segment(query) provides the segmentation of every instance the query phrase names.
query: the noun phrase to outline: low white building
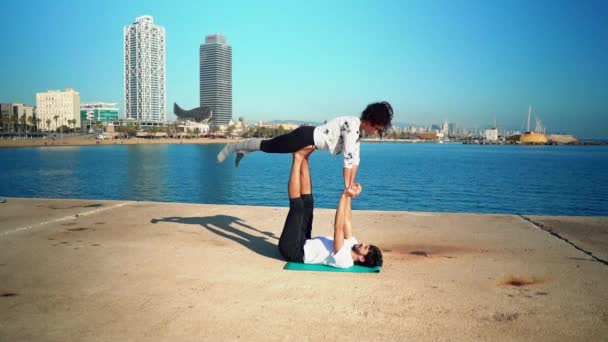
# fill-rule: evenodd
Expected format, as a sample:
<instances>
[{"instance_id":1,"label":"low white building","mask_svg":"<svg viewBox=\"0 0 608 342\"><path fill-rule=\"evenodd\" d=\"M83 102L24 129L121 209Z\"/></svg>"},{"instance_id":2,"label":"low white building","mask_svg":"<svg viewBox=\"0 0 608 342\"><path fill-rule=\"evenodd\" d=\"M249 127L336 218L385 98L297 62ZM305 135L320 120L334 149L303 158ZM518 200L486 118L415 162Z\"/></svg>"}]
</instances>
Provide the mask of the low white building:
<instances>
[{"instance_id":1,"label":"low white building","mask_svg":"<svg viewBox=\"0 0 608 342\"><path fill-rule=\"evenodd\" d=\"M260 121L254 126L258 127L277 128L281 126L286 130L293 130L301 126L300 124L292 123L272 123L266 124L261 121Z\"/></svg>"},{"instance_id":2,"label":"low white building","mask_svg":"<svg viewBox=\"0 0 608 342\"><path fill-rule=\"evenodd\" d=\"M489 128L491 129L486 129L484 132L484 136L486 141L497 141L498 139L498 130L495 128Z\"/></svg>"},{"instance_id":3,"label":"low white building","mask_svg":"<svg viewBox=\"0 0 608 342\"><path fill-rule=\"evenodd\" d=\"M184 133L193 132L197 129L199 130L200 134L207 134L209 131L209 125L208 123L198 122L187 120L183 122L177 126L182 129Z\"/></svg>"},{"instance_id":4,"label":"low white building","mask_svg":"<svg viewBox=\"0 0 608 342\"><path fill-rule=\"evenodd\" d=\"M40 126L47 130L53 131L63 125L70 127L81 127L80 106L80 94L71 88L67 88L65 91L57 90L50 90L36 94L37 112L37 116L41 121ZM71 125L69 120L76 120L75 124Z\"/></svg>"},{"instance_id":5,"label":"low white building","mask_svg":"<svg viewBox=\"0 0 608 342\"><path fill-rule=\"evenodd\" d=\"M447 121L444 121L441 126L441 131L440 131L443 135L444 136L448 136L449 132L449 125Z\"/></svg>"}]
</instances>

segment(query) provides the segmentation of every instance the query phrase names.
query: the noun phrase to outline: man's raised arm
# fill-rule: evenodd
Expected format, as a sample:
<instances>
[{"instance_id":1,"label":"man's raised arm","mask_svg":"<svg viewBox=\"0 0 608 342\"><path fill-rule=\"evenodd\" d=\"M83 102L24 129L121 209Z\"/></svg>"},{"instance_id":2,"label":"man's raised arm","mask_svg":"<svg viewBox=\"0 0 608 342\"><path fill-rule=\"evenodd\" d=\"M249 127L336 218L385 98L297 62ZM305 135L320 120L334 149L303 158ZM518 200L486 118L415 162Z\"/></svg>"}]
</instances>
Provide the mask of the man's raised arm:
<instances>
[{"instance_id":1,"label":"man's raised arm","mask_svg":"<svg viewBox=\"0 0 608 342\"><path fill-rule=\"evenodd\" d=\"M353 185L342 192L338 206L336 210L334 228L334 235L333 248L335 254L343 247L345 238L350 238L352 235L352 229L350 223L351 218L350 211L350 203L351 199L357 192L357 186Z\"/></svg>"},{"instance_id":2,"label":"man's raised arm","mask_svg":"<svg viewBox=\"0 0 608 342\"><path fill-rule=\"evenodd\" d=\"M355 180L358 169L358 165L354 165L350 168L343 168L343 176L345 185L345 189L347 189L356 182L355 181Z\"/></svg>"}]
</instances>

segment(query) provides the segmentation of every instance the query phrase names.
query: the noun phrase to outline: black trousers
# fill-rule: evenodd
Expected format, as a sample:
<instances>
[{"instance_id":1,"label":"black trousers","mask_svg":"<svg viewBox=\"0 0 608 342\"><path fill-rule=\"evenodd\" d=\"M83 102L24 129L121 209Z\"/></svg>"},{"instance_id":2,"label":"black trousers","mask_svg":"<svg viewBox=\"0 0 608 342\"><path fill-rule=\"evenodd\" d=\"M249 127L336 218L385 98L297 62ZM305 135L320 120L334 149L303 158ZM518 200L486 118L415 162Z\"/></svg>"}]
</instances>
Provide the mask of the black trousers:
<instances>
[{"instance_id":1,"label":"black trousers","mask_svg":"<svg viewBox=\"0 0 608 342\"><path fill-rule=\"evenodd\" d=\"M278 247L281 254L287 261L300 262L304 262L304 245L306 240L311 238L314 204L314 200L312 194L304 194L300 197L294 198L290 198L290 207L280 239Z\"/></svg>"},{"instance_id":2,"label":"black trousers","mask_svg":"<svg viewBox=\"0 0 608 342\"><path fill-rule=\"evenodd\" d=\"M301 126L296 129L286 134L270 139L262 141L260 147L261 150L267 153L293 153L307 146L314 145L314 126Z\"/></svg>"}]
</instances>

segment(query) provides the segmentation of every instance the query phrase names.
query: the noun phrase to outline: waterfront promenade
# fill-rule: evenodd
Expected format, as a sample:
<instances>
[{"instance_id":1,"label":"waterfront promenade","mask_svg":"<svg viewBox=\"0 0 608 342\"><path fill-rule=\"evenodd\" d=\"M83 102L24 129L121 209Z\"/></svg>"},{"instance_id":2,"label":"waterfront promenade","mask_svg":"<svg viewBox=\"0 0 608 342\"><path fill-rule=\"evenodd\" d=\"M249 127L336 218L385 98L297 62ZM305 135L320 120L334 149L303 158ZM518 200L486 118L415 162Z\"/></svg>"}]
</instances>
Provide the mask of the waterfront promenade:
<instances>
[{"instance_id":1,"label":"waterfront promenade","mask_svg":"<svg viewBox=\"0 0 608 342\"><path fill-rule=\"evenodd\" d=\"M254 341L374 339L384 341L603 341L608 333L608 217L562 217L366 211L353 211L354 229L359 241L377 243L384 251L385 266L380 274L324 273L285 271L276 246L288 208L117 201L25 199L9 198L0 207L0 341L213 341L236 340ZM314 235L330 235L334 210L319 209L315 212Z\"/></svg>"},{"instance_id":2,"label":"waterfront promenade","mask_svg":"<svg viewBox=\"0 0 608 342\"><path fill-rule=\"evenodd\" d=\"M232 140L221 138L214 139L210 138L157 138L159 139L148 138L110 139L80 138L65 138L63 139L59 137L52 139L17 139L13 140L5 139L0 139L0 148L5 147L42 147L65 146L77 146L100 145L129 145L152 144L200 144L219 143L224 144Z\"/></svg>"}]
</instances>

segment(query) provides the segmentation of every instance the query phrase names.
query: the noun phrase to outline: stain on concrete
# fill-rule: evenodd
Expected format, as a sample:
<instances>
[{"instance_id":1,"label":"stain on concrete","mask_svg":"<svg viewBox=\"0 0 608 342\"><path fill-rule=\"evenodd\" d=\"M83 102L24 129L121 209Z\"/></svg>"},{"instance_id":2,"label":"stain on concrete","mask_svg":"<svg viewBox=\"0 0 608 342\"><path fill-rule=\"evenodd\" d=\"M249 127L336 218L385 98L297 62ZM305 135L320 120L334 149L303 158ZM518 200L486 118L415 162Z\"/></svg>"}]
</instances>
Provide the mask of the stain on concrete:
<instances>
[{"instance_id":1,"label":"stain on concrete","mask_svg":"<svg viewBox=\"0 0 608 342\"><path fill-rule=\"evenodd\" d=\"M78 208L96 208L101 207L104 205L100 203L93 203L95 204L83 205L63 206L52 204L47 206L43 205L42 205L35 206L41 208L46 208L54 210L62 210Z\"/></svg>"},{"instance_id":2,"label":"stain on concrete","mask_svg":"<svg viewBox=\"0 0 608 342\"><path fill-rule=\"evenodd\" d=\"M416 259L427 258L431 259L435 257L448 258L453 258L457 255L474 253L475 249L469 249L464 247L448 245L413 244L401 244L399 245L393 244L382 246L381 244L381 249L383 253L401 258L418 258Z\"/></svg>"},{"instance_id":3,"label":"stain on concrete","mask_svg":"<svg viewBox=\"0 0 608 342\"><path fill-rule=\"evenodd\" d=\"M493 320L497 322L509 322L513 321L517 319L519 315L519 313L508 313L496 312L492 317Z\"/></svg>"},{"instance_id":4,"label":"stain on concrete","mask_svg":"<svg viewBox=\"0 0 608 342\"><path fill-rule=\"evenodd\" d=\"M549 294L546 292L536 292L535 294L539 296L545 296Z\"/></svg>"},{"instance_id":5,"label":"stain on concrete","mask_svg":"<svg viewBox=\"0 0 608 342\"><path fill-rule=\"evenodd\" d=\"M17 293L8 292L4 292L0 294L0 297L12 297L17 296Z\"/></svg>"},{"instance_id":6,"label":"stain on concrete","mask_svg":"<svg viewBox=\"0 0 608 342\"><path fill-rule=\"evenodd\" d=\"M84 231L89 229L91 228L83 227L78 227L76 228L71 228L67 229L68 231L73 232Z\"/></svg>"},{"instance_id":7,"label":"stain on concrete","mask_svg":"<svg viewBox=\"0 0 608 342\"><path fill-rule=\"evenodd\" d=\"M65 226L71 226L76 225L76 222L69 222L67 223L63 223L60 225Z\"/></svg>"},{"instance_id":8,"label":"stain on concrete","mask_svg":"<svg viewBox=\"0 0 608 342\"><path fill-rule=\"evenodd\" d=\"M95 225L101 225L106 224L106 222L95 222Z\"/></svg>"},{"instance_id":9,"label":"stain on concrete","mask_svg":"<svg viewBox=\"0 0 608 342\"><path fill-rule=\"evenodd\" d=\"M521 287L539 284L543 282L542 280L535 278L528 278L517 276L512 275L508 277L506 277L508 278L501 282L501 285L512 286L517 287Z\"/></svg>"},{"instance_id":10,"label":"stain on concrete","mask_svg":"<svg viewBox=\"0 0 608 342\"><path fill-rule=\"evenodd\" d=\"M91 244L91 246L100 246L100 244Z\"/></svg>"}]
</instances>

